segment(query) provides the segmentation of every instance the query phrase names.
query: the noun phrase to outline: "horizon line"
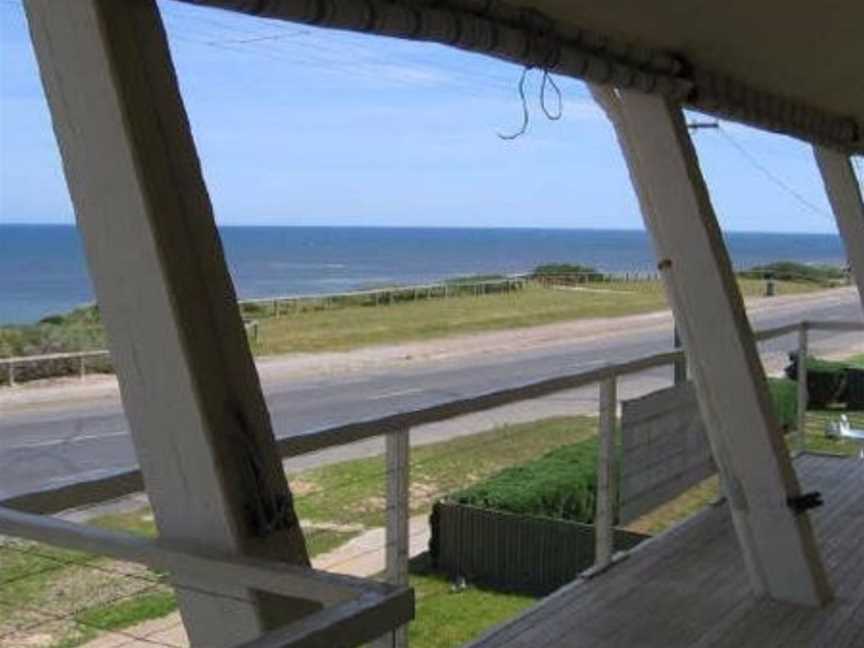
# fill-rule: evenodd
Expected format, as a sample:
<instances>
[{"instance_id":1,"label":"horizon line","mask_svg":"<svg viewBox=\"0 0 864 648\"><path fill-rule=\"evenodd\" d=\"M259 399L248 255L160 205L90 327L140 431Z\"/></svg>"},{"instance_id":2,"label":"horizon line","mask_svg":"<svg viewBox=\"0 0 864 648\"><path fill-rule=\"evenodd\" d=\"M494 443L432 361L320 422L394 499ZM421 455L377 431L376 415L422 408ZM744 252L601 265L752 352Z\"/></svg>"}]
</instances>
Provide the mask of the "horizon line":
<instances>
[{"instance_id":1,"label":"horizon line","mask_svg":"<svg viewBox=\"0 0 864 648\"><path fill-rule=\"evenodd\" d=\"M366 225L346 224L322 224L314 225L306 224L224 223L217 225L217 229L226 228L263 228L326 229L389 229L412 230L456 230L473 231L496 230L554 231L640 232L647 233L645 228L627 228L579 226L579 227L506 225L496 226L422 225L388 225L370 224ZM809 231L743 230L739 229L729 230L720 228L724 234L754 234L828 236L839 238L838 232ZM64 227L77 228L77 223L52 222L0 222L0 227L10 226L21 227Z\"/></svg>"}]
</instances>

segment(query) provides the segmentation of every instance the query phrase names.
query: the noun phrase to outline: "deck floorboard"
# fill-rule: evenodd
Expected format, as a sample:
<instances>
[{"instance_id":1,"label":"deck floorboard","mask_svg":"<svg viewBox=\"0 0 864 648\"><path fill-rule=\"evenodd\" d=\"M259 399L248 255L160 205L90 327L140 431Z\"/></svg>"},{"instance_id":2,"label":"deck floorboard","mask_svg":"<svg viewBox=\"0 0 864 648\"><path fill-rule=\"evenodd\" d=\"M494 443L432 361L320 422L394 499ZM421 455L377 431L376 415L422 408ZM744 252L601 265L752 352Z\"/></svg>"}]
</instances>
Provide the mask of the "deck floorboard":
<instances>
[{"instance_id":1,"label":"deck floorboard","mask_svg":"<svg viewBox=\"0 0 864 648\"><path fill-rule=\"evenodd\" d=\"M815 610L754 597L749 590L747 575L726 505L710 507L632 553L630 557L600 576L567 586L511 622L502 625L472 644L470 648L618 648L625 646L652 648L692 647L701 648L779 648L820 646L836 648L861 647L864 643L864 461L805 454L794 461L803 489L821 491L826 504L810 514L836 597L825 609Z\"/></svg>"}]
</instances>

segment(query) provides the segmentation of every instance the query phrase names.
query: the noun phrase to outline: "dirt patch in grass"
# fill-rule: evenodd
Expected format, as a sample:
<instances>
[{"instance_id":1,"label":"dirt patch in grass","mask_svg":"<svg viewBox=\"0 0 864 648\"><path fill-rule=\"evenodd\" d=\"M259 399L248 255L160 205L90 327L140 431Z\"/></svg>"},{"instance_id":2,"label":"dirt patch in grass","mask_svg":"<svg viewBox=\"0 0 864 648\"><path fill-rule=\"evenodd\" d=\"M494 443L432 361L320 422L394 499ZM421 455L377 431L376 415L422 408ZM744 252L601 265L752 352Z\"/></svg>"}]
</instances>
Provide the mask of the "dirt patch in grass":
<instances>
[{"instance_id":1,"label":"dirt patch in grass","mask_svg":"<svg viewBox=\"0 0 864 648\"><path fill-rule=\"evenodd\" d=\"M53 648L67 648L84 642L99 634L98 626L88 620L94 611L129 602L144 594L171 591L158 576L140 566L57 549L41 544L5 538L0 540L0 573L4 574L0 587L0 647L9 648L27 645L44 645ZM140 618L130 617L129 624L137 622Z\"/></svg>"}]
</instances>

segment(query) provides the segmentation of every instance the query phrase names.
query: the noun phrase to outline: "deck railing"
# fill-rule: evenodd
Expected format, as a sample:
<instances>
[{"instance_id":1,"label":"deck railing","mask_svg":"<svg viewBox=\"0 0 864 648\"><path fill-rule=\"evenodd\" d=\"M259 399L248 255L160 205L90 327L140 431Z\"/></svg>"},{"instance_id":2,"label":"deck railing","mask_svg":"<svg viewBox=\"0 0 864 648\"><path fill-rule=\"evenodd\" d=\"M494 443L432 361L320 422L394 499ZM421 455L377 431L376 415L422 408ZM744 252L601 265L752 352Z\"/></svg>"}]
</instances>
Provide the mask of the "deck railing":
<instances>
[{"instance_id":1,"label":"deck railing","mask_svg":"<svg viewBox=\"0 0 864 648\"><path fill-rule=\"evenodd\" d=\"M365 421L356 422L280 439L276 444L283 459L381 436L386 438L386 579L391 586L404 587L408 584L409 532L410 437L412 428L423 425L599 384L597 505L595 518L596 550L594 572L605 570L614 560L612 543L617 484L614 470L619 382L623 377L682 362L685 358L682 350L659 353L623 362L440 403ZM10 509L46 514L97 503L141 491L144 487L138 470L129 470L101 479L15 497L0 502L0 533L31 537L38 534L40 540L63 545L67 536L53 535L49 529L53 521L29 516L22 518L12 515ZM842 321L803 321L754 332L755 341L762 342L796 334L799 357L806 357L810 331L849 332L864 330L864 323ZM802 370L799 380L799 402L796 451L806 451L805 419L807 406L806 363L798 363ZM407 637L404 627L387 636L386 646L407 646Z\"/></svg>"}]
</instances>

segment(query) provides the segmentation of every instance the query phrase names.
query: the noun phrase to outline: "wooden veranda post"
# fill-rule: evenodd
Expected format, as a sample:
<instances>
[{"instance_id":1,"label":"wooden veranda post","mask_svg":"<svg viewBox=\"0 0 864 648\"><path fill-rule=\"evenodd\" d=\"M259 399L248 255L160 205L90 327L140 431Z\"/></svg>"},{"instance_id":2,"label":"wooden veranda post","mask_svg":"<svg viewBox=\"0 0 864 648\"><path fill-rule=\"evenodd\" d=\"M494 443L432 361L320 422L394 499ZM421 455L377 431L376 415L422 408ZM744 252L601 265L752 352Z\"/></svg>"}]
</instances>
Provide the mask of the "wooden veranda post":
<instances>
[{"instance_id":1,"label":"wooden veranda post","mask_svg":"<svg viewBox=\"0 0 864 648\"><path fill-rule=\"evenodd\" d=\"M839 230L863 306L864 308L864 203L859 185L850 160L846 154L831 149L816 146L814 153Z\"/></svg>"},{"instance_id":2,"label":"wooden veranda post","mask_svg":"<svg viewBox=\"0 0 864 648\"><path fill-rule=\"evenodd\" d=\"M767 384L731 265L680 107L667 98L630 91L592 87L592 94L613 122L645 219L660 260L658 266L684 344L715 459L724 481L727 498L754 592L780 600L809 605L822 605L831 599L831 593L807 513L794 511L789 503L801 493L768 392Z\"/></svg>"},{"instance_id":3,"label":"wooden veranda post","mask_svg":"<svg viewBox=\"0 0 864 648\"><path fill-rule=\"evenodd\" d=\"M388 583L396 585L408 585L409 580L410 536L409 524L410 520L410 429L388 433L385 440L386 478L386 524L385 575ZM406 648L408 644L408 626L402 626L375 641L376 648Z\"/></svg>"},{"instance_id":4,"label":"wooden veranda post","mask_svg":"<svg viewBox=\"0 0 864 648\"><path fill-rule=\"evenodd\" d=\"M597 471L597 498L595 520L595 569L602 570L611 563L614 549L614 526L615 504L617 500L617 486L615 466L615 438L617 415L617 378L613 376L603 380L600 384L599 399L599 434Z\"/></svg>"},{"instance_id":5,"label":"wooden veranda post","mask_svg":"<svg viewBox=\"0 0 864 648\"><path fill-rule=\"evenodd\" d=\"M307 552L275 446L270 421L244 331L177 83L161 19L154 0L26 0L24 5L66 175L107 335L133 440L161 537L168 541L230 555L265 556L307 566ZM218 592L186 589L175 579L180 611L193 644L217 648L250 640L262 632L319 608L310 601L277 597L228 584Z\"/></svg>"},{"instance_id":6,"label":"wooden veranda post","mask_svg":"<svg viewBox=\"0 0 864 648\"><path fill-rule=\"evenodd\" d=\"M809 353L808 346L808 325L806 321L802 321L799 329L797 371L796 379L797 383L797 422L796 426L797 448L798 453L806 451L806 427L808 400L809 396L807 383L808 379L807 357Z\"/></svg>"}]
</instances>

